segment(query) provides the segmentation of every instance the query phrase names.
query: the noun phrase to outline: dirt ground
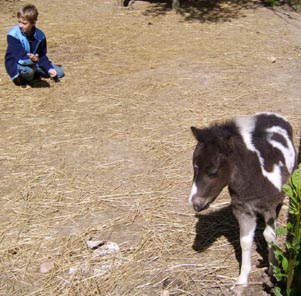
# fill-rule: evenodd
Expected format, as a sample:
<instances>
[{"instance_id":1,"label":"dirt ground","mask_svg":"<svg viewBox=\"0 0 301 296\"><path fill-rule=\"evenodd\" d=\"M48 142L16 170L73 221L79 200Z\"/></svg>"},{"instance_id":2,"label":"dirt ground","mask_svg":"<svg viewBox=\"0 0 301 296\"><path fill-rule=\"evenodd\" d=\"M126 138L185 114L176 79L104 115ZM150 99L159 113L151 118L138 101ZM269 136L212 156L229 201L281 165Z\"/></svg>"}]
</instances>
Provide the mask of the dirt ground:
<instances>
[{"instance_id":1,"label":"dirt ground","mask_svg":"<svg viewBox=\"0 0 301 296\"><path fill-rule=\"evenodd\" d=\"M277 111L289 119L295 131L295 142L297 146L300 140L301 88L301 15L284 8L270 9L262 6L259 2L213 1L190 1L177 14L159 1L137 1L131 9L119 9L115 0L92 0L33 0L40 13L38 25L47 35L49 56L54 62L63 66L67 76L60 82L46 81L39 87L24 91L12 84L1 62L0 71L0 295L164 295L231 295L230 289L238 275L240 258L237 223L231 213L228 194L225 190L209 209L197 217L187 203L192 179L191 158L195 142L190 132L190 126L203 126L213 121L263 111ZM264 257L262 241L259 231L253 253L253 269L248 287L242 295L267 295L269 288L264 266L257 266ZM6 31L16 23L15 12L25 1L0 1L0 55L4 57L6 46ZM115 247L114 252L98 255L95 250L86 246L89 240L105 240ZM285 204L279 220L280 225L285 223L287 206Z\"/></svg>"}]
</instances>

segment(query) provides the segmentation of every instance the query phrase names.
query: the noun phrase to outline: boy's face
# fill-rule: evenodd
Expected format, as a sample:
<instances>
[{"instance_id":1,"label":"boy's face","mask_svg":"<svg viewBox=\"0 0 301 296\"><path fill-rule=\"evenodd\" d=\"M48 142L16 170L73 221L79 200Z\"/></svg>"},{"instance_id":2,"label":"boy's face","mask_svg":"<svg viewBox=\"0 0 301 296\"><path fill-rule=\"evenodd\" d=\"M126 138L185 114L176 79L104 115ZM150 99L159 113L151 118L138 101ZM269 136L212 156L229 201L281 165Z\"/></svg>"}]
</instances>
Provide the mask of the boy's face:
<instances>
[{"instance_id":1,"label":"boy's face","mask_svg":"<svg viewBox=\"0 0 301 296\"><path fill-rule=\"evenodd\" d=\"M19 26L22 31L26 34L29 35L31 32L32 28L35 24L35 21L34 23L30 23L30 22L23 18L19 18L18 21Z\"/></svg>"}]
</instances>

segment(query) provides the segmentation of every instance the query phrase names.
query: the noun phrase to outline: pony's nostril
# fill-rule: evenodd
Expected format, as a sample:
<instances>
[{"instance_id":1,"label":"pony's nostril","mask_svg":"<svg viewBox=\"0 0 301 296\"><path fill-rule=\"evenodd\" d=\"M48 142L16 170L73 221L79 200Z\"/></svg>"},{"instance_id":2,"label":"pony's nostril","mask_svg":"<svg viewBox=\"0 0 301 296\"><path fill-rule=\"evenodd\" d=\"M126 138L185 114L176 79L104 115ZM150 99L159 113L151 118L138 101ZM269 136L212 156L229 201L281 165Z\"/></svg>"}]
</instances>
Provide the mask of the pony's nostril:
<instances>
[{"instance_id":1,"label":"pony's nostril","mask_svg":"<svg viewBox=\"0 0 301 296\"><path fill-rule=\"evenodd\" d=\"M201 208L199 204L193 204L193 207L196 212L197 212L201 211Z\"/></svg>"},{"instance_id":2,"label":"pony's nostril","mask_svg":"<svg viewBox=\"0 0 301 296\"><path fill-rule=\"evenodd\" d=\"M204 210L208 208L209 206L209 204L205 203L193 203L193 207L196 212L199 212Z\"/></svg>"}]
</instances>

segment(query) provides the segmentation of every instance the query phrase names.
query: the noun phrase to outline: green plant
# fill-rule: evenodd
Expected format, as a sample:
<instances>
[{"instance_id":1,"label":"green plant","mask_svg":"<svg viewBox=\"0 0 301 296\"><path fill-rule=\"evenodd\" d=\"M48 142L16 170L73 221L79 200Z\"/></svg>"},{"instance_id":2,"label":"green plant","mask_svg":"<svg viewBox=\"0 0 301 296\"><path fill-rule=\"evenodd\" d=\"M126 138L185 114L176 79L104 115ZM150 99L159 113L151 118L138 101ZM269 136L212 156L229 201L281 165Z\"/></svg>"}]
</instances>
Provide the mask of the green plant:
<instances>
[{"instance_id":1,"label":"green plant","mask_svg":"<svg viewBox=\"0 0 301 296\"><path fill-rule=\"evenodd\" d=\"M284 3L286 3L291 6L294 10L298 12L300 11L301 1L301 0L288 0Z\"/></svg>"},{"instance_id":2,"label":"green plant","mask_svg":"<svg viewBox=\"0 0 301 296\"><path fill-rule=\"evenodd\" d=\"M277 235L287 235L286 248L285 252L278 245L273 244L277 265L273 265L274 275L277 282L274 289L275 296L285 295L286 296L301 296L301 163L290 177L288 184L283 186L283 190L289 198L290 202L289 207L289 220L286 226L281 228L277 229Z\"/></svg>"},{"instance_id":3,"label":"green plant","mask_svg":"<svg viewBox=\"0 0 301 296\"><path fill-rule=\"evenodd\" d=\"M288 5L294 10L298 12L300 11L301 4L301 0L263 0L263 3L268 6L271 7L280 6L285 4Z\"/></svg>"}]
</instances>

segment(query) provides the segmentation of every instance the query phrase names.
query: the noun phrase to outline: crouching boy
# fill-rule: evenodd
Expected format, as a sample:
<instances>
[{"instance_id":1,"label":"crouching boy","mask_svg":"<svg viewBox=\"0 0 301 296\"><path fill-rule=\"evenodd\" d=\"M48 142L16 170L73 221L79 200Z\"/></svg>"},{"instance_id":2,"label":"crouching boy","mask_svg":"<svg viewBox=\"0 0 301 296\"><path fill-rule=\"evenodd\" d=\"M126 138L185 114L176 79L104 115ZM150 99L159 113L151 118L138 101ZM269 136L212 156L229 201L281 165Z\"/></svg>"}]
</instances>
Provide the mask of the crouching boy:
<instances>
[{"instance_id":1,"label":"crouching boy","mask_svg":"<svg viewBox=\"0 0 301 296\"><path fill-rule=\"evenodd\" d=\"M5 56L5 66L8 73L13 82L23 88L30 88L34 80L39 80L41 77L46 78L52 78L56 81L64 76L64 72L62 68L52 63L47 56L47 46L45 34L35 26L38 18L38 10L34 5L28 4L20 9L17 14L18 24L9 30L7 34L7 48Z\"/></svg>"}]
</instances>

